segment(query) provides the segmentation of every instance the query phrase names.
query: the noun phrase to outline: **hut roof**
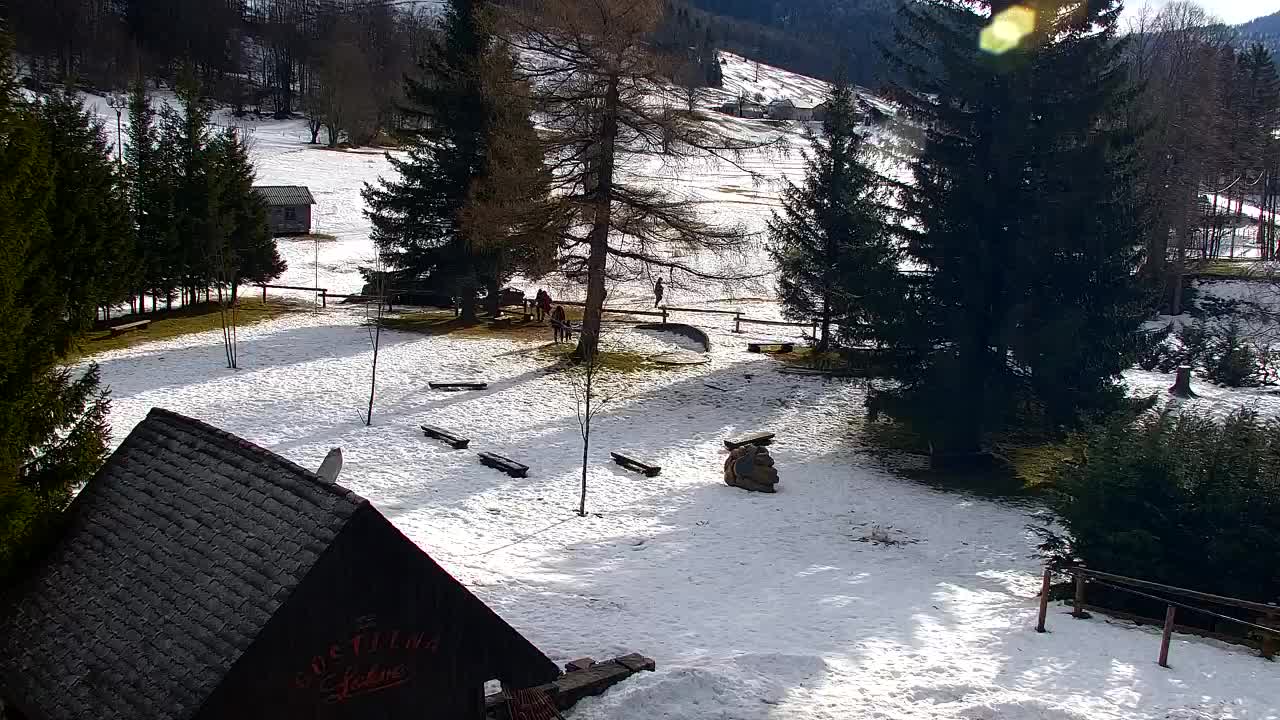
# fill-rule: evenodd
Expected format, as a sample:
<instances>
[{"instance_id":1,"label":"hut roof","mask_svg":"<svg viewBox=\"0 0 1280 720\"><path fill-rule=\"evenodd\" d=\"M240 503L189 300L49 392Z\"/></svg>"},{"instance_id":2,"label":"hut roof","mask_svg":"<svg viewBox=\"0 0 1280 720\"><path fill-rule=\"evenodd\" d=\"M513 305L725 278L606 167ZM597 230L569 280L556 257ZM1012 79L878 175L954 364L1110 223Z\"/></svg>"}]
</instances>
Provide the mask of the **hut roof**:
<instances>
[{"instance_id":1,"label":"hut roof","mask_svg":"<svg viewBox=\"0 0 1280 720\"><path fill-rule=\"evenodd\" d=\"M308 188L304 186L266 186L260 185L252 187L266 202L270 206L283 206L314 205L315 201Z\"/></svg>"},{"instance_id":2,"label":"hut roof","mask_svg":"<svg viewBox=\"0 0 1280 720\"><path fill-rule=\"evenodd\" d=\"M0 694L32 718L128 718L183 719L193 717L353 518L372 516L391 527L365 499L279 456L201 422L154 408L82 491L68 511L68 528L57 546L22 591L0 625ZM503 662L523 665L514 672L555 678L557 667L399 533L389 533L386 541L411 561L391 570L420 578L436 573L430 580L458 604L508 638Z\"/></svg>"}]
</instances>

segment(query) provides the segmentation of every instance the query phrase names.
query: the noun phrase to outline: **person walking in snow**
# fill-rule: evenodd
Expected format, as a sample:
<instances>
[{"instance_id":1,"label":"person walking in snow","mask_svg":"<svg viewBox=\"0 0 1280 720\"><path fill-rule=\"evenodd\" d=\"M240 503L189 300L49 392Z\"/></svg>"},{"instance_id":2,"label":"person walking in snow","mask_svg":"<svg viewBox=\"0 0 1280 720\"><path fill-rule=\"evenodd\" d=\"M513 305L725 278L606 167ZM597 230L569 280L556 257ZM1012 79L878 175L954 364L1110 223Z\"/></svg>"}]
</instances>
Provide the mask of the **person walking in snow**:
<instances>
[{"instance_id":1,"label":"person walking in snow","mask_svg":"<svg viewBox=\"0 0 1280 720\"><path fill-rule=\"evenodd\" d=\"M655 302L654 309L660 306L664 296L664 286L662 278L660 276L654 286Z\"/></svg>"},{"instance_id":2,"label":"person walking in snow","mask_svg":"<svg viewBox=\"0 0 1280 720\"><path fill-rule=\"evenodd\" d=\"M543 319L551 314L552 299L549 293L544 289L540 289L536 298L537 316L537 322L541 323Z\"/></svg>"},{"instance_id":3,"label":"person walking in snow","mask_svg":"<svg viewBox=\"0 0 1280 720\"><path fill-rule=\"evenodd\" d=\"M560 343L562 339L566 340L570 339L570 330L565 312L563 306L556 306L551 316L551 323L553 330L553 337L556 344Z\"/></svg>"}]
</instances>

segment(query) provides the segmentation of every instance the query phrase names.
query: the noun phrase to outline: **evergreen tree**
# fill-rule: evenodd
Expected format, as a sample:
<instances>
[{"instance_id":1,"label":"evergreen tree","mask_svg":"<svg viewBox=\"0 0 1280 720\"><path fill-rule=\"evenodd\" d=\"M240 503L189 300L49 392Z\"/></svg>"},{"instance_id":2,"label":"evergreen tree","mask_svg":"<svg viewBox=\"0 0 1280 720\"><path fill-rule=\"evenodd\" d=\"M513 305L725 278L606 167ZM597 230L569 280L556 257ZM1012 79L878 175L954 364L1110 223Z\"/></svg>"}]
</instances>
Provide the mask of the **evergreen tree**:
<instances>
[{"instance_id":1,"label":"evergreen tree","mask_svg":"<svg viewBox=\"0 0 1280 720\"><path fill-rule=\"evenodd\" d=\"M465 322L476 318L476 297L487 265L492 265L475 246L475 236L464 223L475 181L490 172L487 160L496 99L484 87L486 57L495 50L485 0L452 0L444 15L441 35L420 64L420 78L406 78L405 95L410 105L404 112L421 120L424 127L415 137L406 159L387 156L399 178L381 180L378 186L367 185L364 191L375 243L398 281L429 280L432 285L455 289Z\"/></svg>"},{"instance_id":2,"label":"evergreen tree","mask_svg":"<svg viewBox=\"0 0 1280 720\"><path fill-rule=\"evenodd\" d=\"M265 201L253 190L254 170L244 143L233 129L228 129L215 137L211 143L213 186L218 194L215 203L220 220L218 227L222 234L223 257L229 266L225 272L230 285L231 301L235 301L239 283L267 283L279 277L287 268L269 228Z\"/></svg>"},{"instance_id":3,"label":"evergreen tree","mask_svg":"<svg viewBox=\"0 0 1280 720\"><path fill-rule=\"evenodd\" d=\"M804 185L789 184L783 193L783 212L775 212L769 225L772 242L770 250L778 269L780 295L786 316L798 320L821 319L817 349L824 352L830 347L833 321L839 324L843 338L849 341L883 338L887 331L885 317L901 301L902 289L897 267L899 255L886 224L883 205L884 183L869 165L867 138L858 130L856 100L852 86L842 77L836 80L821 134L810 134Z\"/></svg>"},{"instance_id":4,"label":"evergreen tree","mask_svg":"<svg viewBox=\"0 0 1280 720\"><path fill-rule=\"evenodd\" d=\"M153 299L159 296L170 297L176 286L169 265L172 246L167 228L172 210L169 184L165 182L159 147L155 113L145 88L145 80L140 78L131 86L128 104L130 121L126 143L125 172L128 191L128 208L133 222L134 242L140 265L139 297L151 292Z\"/></svg>"},{"instance_id":5,"label":"evergreen tree","mask_svg":"<svg viewBox=\"0 0 1280 720\"><path fill-rule=\"evenodd\" d=\"M170 215L166 224L167 233L166 252L169 269L167 273L181 290L184 302L194 303L200 290L210 287L213 279L210 268L224 232L218 215L216 179L212 166L214 154L211 150L210 110L201 97L192 69L186 68L178 84L177 93L180 109L166 104L160 114L159 153L164 170L161 175L171 197Z\"/></svg>"},{"instance_id":6,"label":"evergreen tree","mask_svg":"<svg viewBox=\"0 0 1280 720\"><path fill-rule=\"evenodd\" d=\"M978 451L985 432L999 428L1017 407L1035 406L1052 425L1071 423L1079 413L1113 400L1119 373L1128 364L1140 311L1135 283L1135 204L1129 171L1134 139L1121 131L1117 113L1128 100L1118 66L1123 43L1115 34L1119 5L1108 0L1068 11L1061 0L1034 3L1036 23L1014 47L979 49L987 25L1026 19L1026 11L1006 1L973 4L950 1L904 6L897 62L912 90L898 93L923 131L912 164L913 182L900 187L910 259L927 270L903 333L919 361L898 368L900 387L884 405L925 433L939 457Z\"/></svg>"},{"instance_id":7,"label":"evergreen tree","mask_svg":"<svg viewBox=\"0 0 1280 720\"><path fill-rule=\"evenodd\" d=\"M76 289L66 297L68 306L54 310L69 321L91 322L98 307L109 307L126 301L131 294L139 274L132 234L128 227L127 205L123 179L116 163L112 162L101 124L90 117L77 97L70 91L52 94L40 104L39 113L44 135L49 142L55 191L54 210L49 217L54 247L47 257L50 265L42 271L57 275L64 287ZM79 333L87 327L72 327L72 333Z\"/></svg>"},{"instance_id":8,"label":"evergreen tree","mask_svg":"<svg viewBox=\"0 0 1280 720\"><path fill-rule=\"evenodd\" d=\"M21 105L12 84L13 70L6 39L0 37L0 400L0 588L14 587L15 576L35 559L55 535L61 513L75 489L91 475L105 458L108 433L105 421L108 404L104 393L99 391L96 366L78 378L58 365L60 356L71 347L78 332L90 323L103 287L85 277L66 274L106 237L107 227L97 227L81 205L66 207L75 219L55 219L67 195L55 183L59 177L72 189L81 181L74 168L53 157L45 130L52 124L35 109ZM71 112L60 106L58 117L59 152L82 158L96 147L106 157L101 142L76 131ZM100 180L92 164L86 171L86 178ZM70 137L80 137L80 145L69 142Z\"/></svg>"}]
</instances>

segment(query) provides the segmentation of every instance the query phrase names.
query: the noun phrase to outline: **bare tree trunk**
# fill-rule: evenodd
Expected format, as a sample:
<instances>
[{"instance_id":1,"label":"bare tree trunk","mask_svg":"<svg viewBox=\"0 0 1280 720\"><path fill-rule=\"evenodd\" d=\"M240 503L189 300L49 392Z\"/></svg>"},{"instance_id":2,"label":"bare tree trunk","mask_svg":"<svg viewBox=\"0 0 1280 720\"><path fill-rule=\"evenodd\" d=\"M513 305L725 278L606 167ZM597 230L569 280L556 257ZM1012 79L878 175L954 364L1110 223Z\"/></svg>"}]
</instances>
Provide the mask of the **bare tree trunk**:
<instances>
[{"instance_id":1,"label":"bare tree trunk","mask_svg":"<svg viewBox=\"0 0 1280 720\"><path fill-rule=\"evenodd\" d=\"M487 288L486 309L491 318L497 318L501 311L501 284L499 281L499 275L495 268L494 276L488 281Z\"/></svg>"},{"instance_id":2,"label":"bare tree trunk","mask_svg":"<svg viewBox=\"0 0 1280 720\"><path fill-rule=\"evenodd\" d=\"M821 334L817 349L818 353L824 353L828 351L830 347L830 335L831 317L830 296L829 292L824 292L822 304L821 325Z\"/></svg>"},{"instance_id":3,"label":"bare tree trunk","mask_svg":"<svg viewBox=\"0 0 1280 720\"><path fill-rule=\"evenodd\" d=\"M581 361L595 357L600 335L603 306L605 298L605 282L609 247L608 243L611 218L615 146L618 130L616 113L619 100L618 78L612 77L605 98L594 185L591 189L594 196L594 211L593 226L589 237L588 280L586 304L579 342L573 356Z\"/></svg>"},{"instance_id":4,"label":"bare tree trunk","mask_svg":"<svg viewBox=\"0 0 1280 720\"><path fill-rule=\"evenodd\" d=\"M474 279L468 278L463 280L460 289L459 297L460 315L462 321L468 323L476 322L477 318L477 291Z\"/></svg>"},{"instance_id":5,"label":"bare tree trunk","mask_svg":"<svg viewBox=\"0 0 1280 720\"><path fill-rule=\"evenodd\" d=\"M590 383L588 383L587 401L587 412L584 431L584 436L582 462L582 468L580 494L580 502L578 512L580 517L586 517L585 504L587 492L587 481L589 449L590 427Z\"/></svg>"}]
</instances>

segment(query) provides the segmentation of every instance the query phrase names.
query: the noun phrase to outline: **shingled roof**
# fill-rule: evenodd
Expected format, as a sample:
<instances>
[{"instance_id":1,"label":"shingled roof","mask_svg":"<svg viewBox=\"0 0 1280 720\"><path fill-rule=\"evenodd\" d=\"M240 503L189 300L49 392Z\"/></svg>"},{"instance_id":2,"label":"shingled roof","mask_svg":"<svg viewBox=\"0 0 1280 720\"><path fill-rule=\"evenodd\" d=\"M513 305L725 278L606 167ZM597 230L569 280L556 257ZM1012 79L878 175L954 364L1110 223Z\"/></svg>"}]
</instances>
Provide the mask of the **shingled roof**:
<instances>
[{"instance_id":1,"label":"shingled roof","mask_svg":"<svg viewBox=\"0 0 1280 720\"><path fill-rule=\"evenodd\" d=\"M285 206L314 205L315 201L308 188L304 186L270 186L260 185L252 187L266 202L268 206Z\"/></svg>"},{"instance_id":2,"label":"shingled roof","mask_svg":"<svg viewBox=\"0 0 1280 720\"><path fill-rule=\"evenodd\" d=\"M280 457L198 421L156 408L139 424L74 502L72 524L59 547L0 629L0 690L24 707L27 696L51 718L183 718L191 715L365 500Z\"/></svg>"},{"instance_id":3,"label":"shingled roof","mask_svg":"<svg viewBox=\"0 0 1280 720\"><path fill-rule=\"evenodd\" d=\"M310 659L312 634L329 632L334 618L346 618L355 609L383 614L389 622L427 626L423 617L448 610L437 656L465 680L511 677L531 685L556 676L556 666L417 548L362 498L285 459L199 421L156 408L132 432L71 505L67 532L0 621L0 694L33 720L233 717L224 710L229 698L252 698L254 708L298 706L309 697L280 694L293 685L292 652ZM315 717L315 707L272 717ZM421 702L421 696L398 698L400 703ZM438 597L424 608L423 597Z\"/></svg>"}]
</instances>

